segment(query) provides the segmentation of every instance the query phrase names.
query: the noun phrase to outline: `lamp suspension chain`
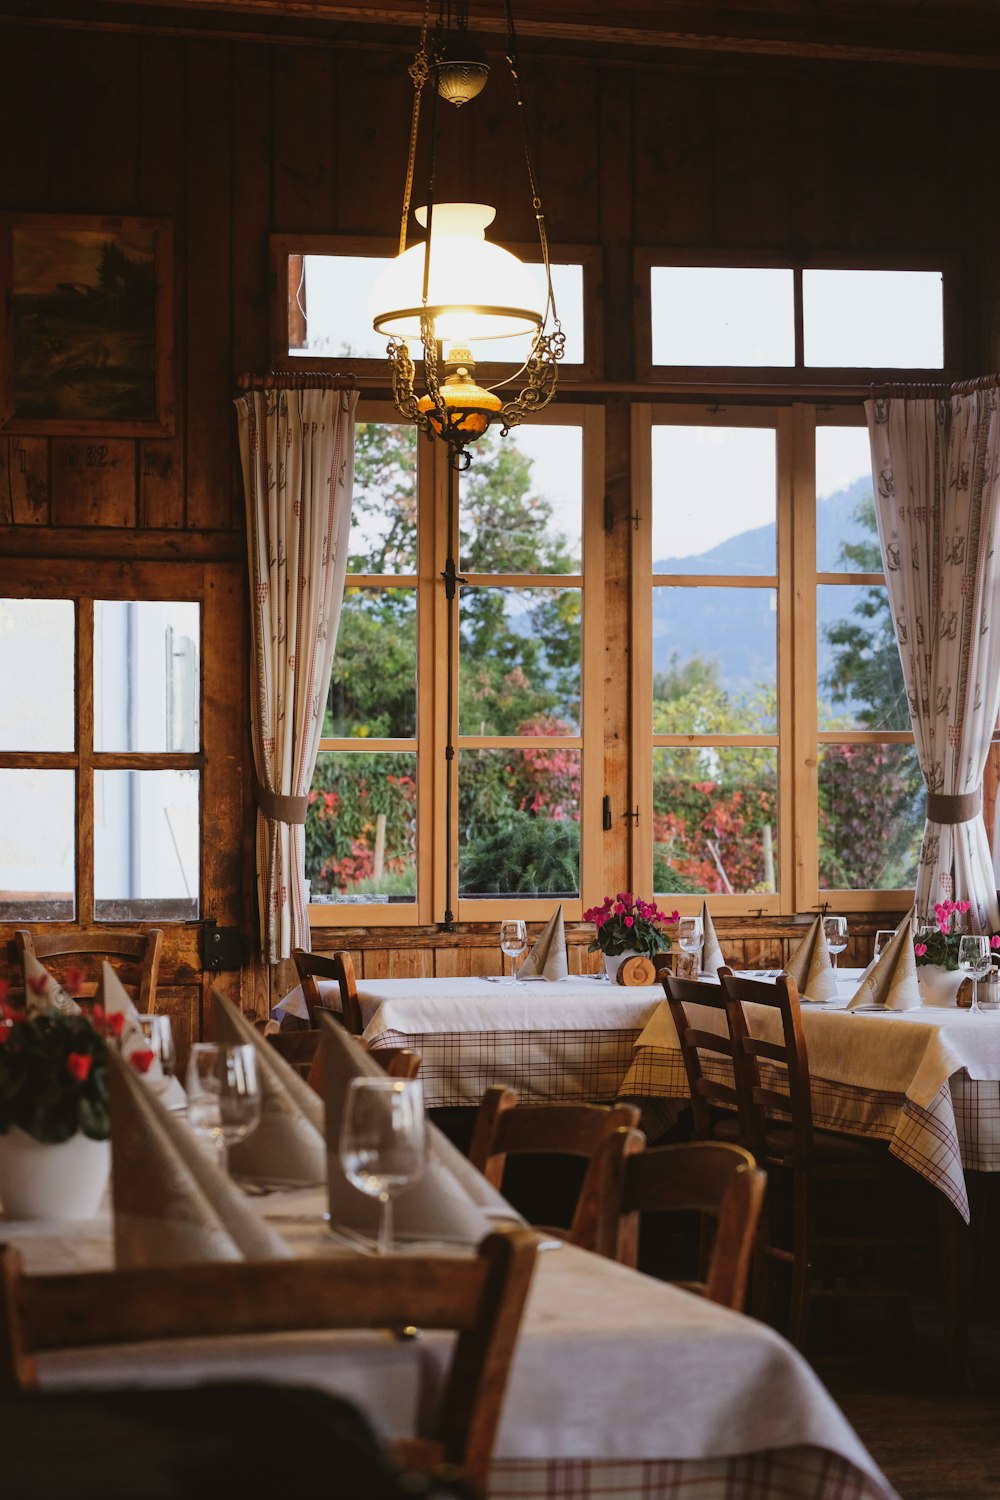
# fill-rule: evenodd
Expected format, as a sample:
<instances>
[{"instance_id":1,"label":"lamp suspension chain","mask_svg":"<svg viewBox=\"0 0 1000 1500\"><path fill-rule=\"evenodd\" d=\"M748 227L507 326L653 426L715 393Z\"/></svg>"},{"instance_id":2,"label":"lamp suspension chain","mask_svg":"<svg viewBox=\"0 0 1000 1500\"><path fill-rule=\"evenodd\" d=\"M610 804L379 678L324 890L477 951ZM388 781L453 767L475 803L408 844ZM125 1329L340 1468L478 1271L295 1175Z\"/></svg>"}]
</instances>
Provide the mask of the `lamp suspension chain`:
<instances>
[{"instance_id":1,"label":"lamp suspension chain","mask_svg":"<svg viewBox=\"0 0 1000 1500\"><path fill-rule=\"evenodd\" d=\"M407 225L410 209L419 127L422 92L429 76L430 67L426 46L429 18L430 0L425 0L425 6L420 40L417 51L408 71L414 86L414 94L411 119L411 127L400 229L398 254L403 255L407 245Z\"/></svg>"}]
</instances>

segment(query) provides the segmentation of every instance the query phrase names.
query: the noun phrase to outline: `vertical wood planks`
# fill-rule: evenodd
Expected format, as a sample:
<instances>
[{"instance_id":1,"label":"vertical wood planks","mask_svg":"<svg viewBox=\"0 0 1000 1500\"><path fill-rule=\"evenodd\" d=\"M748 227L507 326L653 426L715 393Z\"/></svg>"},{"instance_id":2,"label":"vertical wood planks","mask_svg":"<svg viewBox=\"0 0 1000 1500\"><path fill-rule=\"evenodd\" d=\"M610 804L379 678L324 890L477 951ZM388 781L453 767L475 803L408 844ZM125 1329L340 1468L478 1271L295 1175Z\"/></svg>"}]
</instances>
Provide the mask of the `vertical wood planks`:
<instances>
[{"instance_id":1,"label":"vertical wood planks","mask_svg":"<svg viewBox=\"0 0 1000 1500\"><path fill-rule=\"evenodd\" d=\"M49 522L49 442L46 438L13 435L0 438L0 522L13 525L46 526Z\"/></svg>"}]
</instances>

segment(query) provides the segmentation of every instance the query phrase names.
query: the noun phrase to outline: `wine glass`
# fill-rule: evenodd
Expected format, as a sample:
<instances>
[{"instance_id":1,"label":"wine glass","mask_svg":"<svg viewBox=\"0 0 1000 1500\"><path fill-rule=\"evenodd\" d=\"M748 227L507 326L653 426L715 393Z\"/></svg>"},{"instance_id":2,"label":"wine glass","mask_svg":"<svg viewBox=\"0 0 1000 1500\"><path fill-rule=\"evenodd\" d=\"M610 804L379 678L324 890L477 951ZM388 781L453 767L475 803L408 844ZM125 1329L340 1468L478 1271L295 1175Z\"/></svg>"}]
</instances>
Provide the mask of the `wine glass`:
<instances>
[{"instance_id":1,"label":"wine glass","mask_svg":"<svg viewBox=\"0 0 1000 1500\"><path fill-rule=\"evenodd\" d=\"M883 951L889 944L895 934L894 930L878 930L876 933L873 952L874 961L878 959Z\"/></svg>"},{"instance_id":2,"label":"wine glass","mask_svg":"<svg viewBox=\"0 0 1000 1500\"><path fill-rule=\"evenodd\" d=\"M847 921L844 916L834 915L826 915L823 919L823 929L829 950L832 956L833 968L837 967L839 954L847 947Z\"/></svg>"},{"instance_id":3,"label":"wine glass","mask_svg":"<svg viewBox=\"0 0 1000 1500\"><path fill-rule=\"evenodd\" d=\"M229 1147L243 1139L258 1126L261 1113L261 1093L258 1078L255 1047L249 1044L198 1043L192 1046L187 1075L187 1118L194 1132L217 1152L220 1167L227 1168Z\"/></svg>"},{"instance_id":4,"label":"wine glass","mask_svg":"<svg viewBox=\"0 0 1000 1500\"><path fill-rule=\"evenodd\" d=\"M339 1156L345 1174L354 1187L379 1201L379 1220L376 1250L383 1255L391 1251L393 1236L392 1198L417 1181L425 1167L427 1146L421 1081L362 1077L351 1079L346 1096L339 1140Z\"/></svg>"},{"instance_id":5,"label":"wine glass","mask_svg":"<svg viewBox=\"0 0 1000 1500\"><path fill-rule=\"evenodd\" d=\"M703 922L701 916L680 917L677 926L677 937L680 948L690 956L698 956L697 966L700 972L700 956L704 941Z\"/></svg>"},{"instance_id":6,"label":"wine glass","mask_svg":"<svg viewBox=\"0 0 1000 1500\"><path fill-rule=\"evenodd\" d=\"M500 945L503 953L511 958L511 975L508 981L501 974L501 979L508 983L516 982L515 962L518 956L525 951L527 944L526 926L524 921L519 919L508 919L500 923Z\"/></svg>"},{"instance_id":7,"label":"wine glass","mask_svg":"<svg viewBox=\"0 0 1000 1500\"><path fill-rule=\"evenodd\" d=\"M139 1014L138 1024L142 1034L144 1048L153 1055L153 1064L144 1075L151 1088L158 1094L166 1093L175 1069L176 1057L170 1017L163 1014Z\"/></svg>"},{"instance_id":8,"label":"wine glass","mask_svg":"<svg viewBox=\"0 0 1000 1500\"><path fill-rule=\"evenodd\" d=\"M978 999L978 982L988 971L991 964L990 941L987 935L962 935L959 942L958 965L960 970L972 977L973 983L973 995L970 1014L982 1015Z\"/></svg>"}]
</instances>

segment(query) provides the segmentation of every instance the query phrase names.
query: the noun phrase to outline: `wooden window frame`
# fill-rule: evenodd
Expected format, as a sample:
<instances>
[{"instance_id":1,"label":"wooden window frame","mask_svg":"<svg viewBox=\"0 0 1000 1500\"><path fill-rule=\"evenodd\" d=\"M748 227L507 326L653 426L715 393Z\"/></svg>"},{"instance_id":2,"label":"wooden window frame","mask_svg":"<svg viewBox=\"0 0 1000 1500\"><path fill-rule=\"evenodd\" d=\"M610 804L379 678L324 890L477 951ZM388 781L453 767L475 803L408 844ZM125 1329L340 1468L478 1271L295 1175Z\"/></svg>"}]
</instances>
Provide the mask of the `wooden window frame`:
<instances>
[{"instance_id":1,"label":"wooden window frame","mask_svg":"<svg viewBox=\"0 0 1000 1500\"><path fill-rule=\"evenodd\" d=\"M638 518L633 550L632 782L640 821L633 843L632 888L652 893L652 745L665 744L777 746L778 756L778 888L774 894L709 894L713 909L724 915L772 916L827 906L847 912L897 911L912 904L913 890L822 890L818 883L818 743L913 743L912 731L819 731L817 680L817 585L829 581L862 585L885 582L882 574L818 573L816 566L815 432L819 425L864 425L858 402L847 408L793 401L779 406L721 406L715 401L709 406L636 404L633 410L633 458ZM776 434L776 574L747 577L675 574L659 586L710 587L777 587L777 733L730 736L652 736L651 570L652 428L663 424L772 427ZM697 912L706 896L661 895L683 913Z\"/></svg>"},{"instance_id":2,"label":"wooden window frame","mask_svg":"<svg viewBox=\"0 0 1000 1500\"><path fill-rule=\"evenodd\" d=\"M347 575L348 586L394 587L413 586L417 589L417 653L418 721L414 740L364 739L365 752L415 751L417 759L417 894L415 902L310 903L309 915L313 927L407 927L441 923L452 890L457 922L491 922L513 915L540 921L562 904L566 920L581 920L584 909L600 899L602 844L600 809L603 794L604 484L604 414L602 408L561 402L537 418L535 423L583 428L582 567L578 574L463 574L470 586L550 586L580 589L582 614L581 723L579 735L554 737L551 744L580 750L582 759L581 798L580 897L575 899L513 897L496 900L458 896L458 770L462 749L539 747L537 737L456 736L451 775L456 778L453 802L452 867L449 873L444 815L448 779L446 710L448 647L448 613L442 575L449 548L447 528L449 474L447 449L442 443L422 441L417 446L418 520L418 555L416 575ZM363 397L355 417L358 422L402 422L390 404ZM362 742L356 739L323 738L322 750L357 750ZM452 660L458 665L458 609L453 610ZM456 533L453 555L458 558Z\"/></svg>"},{"instance_id":3,"label":"wooden window frame","mask_svg":"<svg viewBox=\"0 0 1000 1500\"><path fill-rule=\"evenodd\" d=\"M398 241L382 236L271 235L269 242L271 282L271 351L274 368L287 368L290 358L298 366L337 371L348 365L363 388L389 388L387 360L349 356L291 356L289 351L291 318L287 290L292 280L292 258L310 255L393 258L398 252ZM599 290L602 274L603 254L599 246L574 244L550 246L550 259L553 264L577 264L583 267L582 303L584 358L580 363L559 362L559 379L561 387L591 383L601 378L604 364L603 327ZM539 242L495 242L530 265L542 263ZM510 377L512 366L483 362L476 366L477 381L484 385Z\"/></svg>"},{"instance_id":4,"label":"wooden window frame","mask_svg":"<svg viewBox=\"0 0 1000 1500\"><path fill-rule=\"evenodd\" d=\"M939 384L958 377L963 365L961 302L961 261L954 252L896 255L879 252L829 252L790 259L765 250L688 249L674 253L660 248L636 247L633 260L636 294L635 348L637 381L696 399L699 393L752 395L761 400L784 397L820 400L834 391L841 396L865 397L872 385L901 380ZM732 366L689 366L653 363L651 273L654 267L758 268L793 271L793 310L795 334L795 357L793 365L760 367ZM935 271L942 275L943 366L927 368L823 367L804 365L802 272L818 270Z\"/></svg>"},{"instance_id":5,"label":"wooden window frame","mask_svg":"<svg viewBox=\"0 0 1000 1500\"><path fill-rule=\"evenodd\" d=\"M242 590L242 569L235 564L43 560L8 558L2 588L4 597L67 600L74 603L75 639L74 748L66 751L0 752L0 768L70 769L74 772L76 819L74 862L75 917L46 922L26 916L0 925L100 929L152 924L174 928L199 928L211 920L239 923L241 888L233 883L229 852L205 836L210 822L235 829L243 828L242 784L231 772L241 755L244 683L232 670L232 619ZM94 750L93 626L95 601L173 600L199 603L201 639L199 685L201 745L193 752L99 752ZM199 916L174 919L156 912L119 921L94 916L94 771L109 769L196 769L199 773Z\"/></svg>"}]
</instances>

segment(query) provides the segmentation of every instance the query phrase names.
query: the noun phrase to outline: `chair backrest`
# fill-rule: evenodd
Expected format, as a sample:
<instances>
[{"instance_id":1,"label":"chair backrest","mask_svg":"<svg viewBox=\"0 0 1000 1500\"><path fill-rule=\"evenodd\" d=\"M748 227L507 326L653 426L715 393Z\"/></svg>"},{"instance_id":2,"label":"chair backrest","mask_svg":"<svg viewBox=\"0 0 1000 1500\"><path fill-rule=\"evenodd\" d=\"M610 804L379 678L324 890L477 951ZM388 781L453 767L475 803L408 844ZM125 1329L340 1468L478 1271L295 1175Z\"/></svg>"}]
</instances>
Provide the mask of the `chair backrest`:
<instances>
[{"instance_id":1,"label":"chair backrest","mask_svg":"<svg viewBox=\"0 0 1000 1500\"><path fill-rule=\"evenodd\" d=\"M484 1487L512 1357L535 1264L538 1237L517 1226L493 1232L481 1242L476 1257L393 1255L391 1259L362 1255L310 1260L206 1263L160 1269L35 1276L24 1275L16 1248L0 1245L0 1395L37 1386L36 1352L160 1340L306 1330L429 1328L458 1332L437 1416L431 1427L431 1444L400 1444L401 1450L425 1463L445 1462L459 1466L470 1481Z\"/></svg>"},{"instance_id":2,"label":"chair backrest","mask_svg":"<svg viewBox=\"0 0 1000 1500\"><path fill-rule=\"evenodd\" d=\"M67 972L74 968L83 970L84 976L78 992L83 999L94 998L101 980L100 963L107 958L140 1012L151 1013L155 1008L157 982L163 932L157 928L136 934L106 930L42 935L21 928L15 932L14 941L23 976L26 955L30 953L47 967L60 982L65 982Z\"/></svg>"},{"instance_id":3,"label":"chair backrest","mask_svg":"<svg viewBox=\"0 0 1000 1500\"><path fill-rule=\"evenodd\" d=\"M497 1190L501 1190L508 1155L561 1156L587 1160L588 1165L577 1198L567 1238L585 1248L593 1248L596 1220L596 1204L600 1196L595 1172L590 1169L593 1158L602 1142L620 1128L633 1129L639 1124L640 1110L632 1105L619 1104L612 1106L566 1102L519 1104L515 1090L495 1085L484 1093L473 1132L468 1158Z\"/></svg>"},{"instance_id":4,"label":"chair backrest","mask_svg":"<svg viewBox=\"0 0 1000 1500\"><path fill-rule=\"evenodd\" d=\"M358 1037L364 1029L351 954L340 950L329 954L315 954L296 948L292 954L308 1011L310 1026L317 1027L320 1023L315 1011L325 1005L315 980L321 978L336 981L340 990L341 1008L339 1018L347 1030Z\"/></svg>"},{"instance_id":5,"label":"chair backrest","mask_svg":"<svg viewBox=\"0 0 1000 1500\"><path fill-rule=\"evenodd\" d=\"M764 1199L766 1177L750 1152L732 1143L702 1141L661 1146L642 1151L615 1150L613 1139L601 1151L609 1153L609 1166L604 1179L605 1194L597 1246L600 1252L633 1267L637 1265L640 1216L645 1213L698 1213L709 1217L714 1227L704 1280L680 1282L684 1287L740 1312L744 1306L748 1273L756 1231Z\"/></svg>"},{"instance_id":6,"label":"chair backrest","mask_svg":"<svg viewBox=\"0 0 1000 1500\"><path fill-rule=\"evenodd\" d=\"M687 1079L693 1118L693 1132L696 1139L707 1139L713 1136L713 1106L740 1115L739 1089L741 1080L734 1063L734 1046L727 1017L727 996L720 984L683 978L663 972L661 979L676 1032ZM717 1011L724 1030L718 1033L693 1026L688 1007L696 1004ZM725 1071L728 1082L705 1073L706 1062Z\"/></svg>"},{"instance_id":7,"label":"chair backrest","mask_svg":"<svg viewBox=\"0 0 1000 1500\"><path fill-rule=\"evenodd\" d=\"M766 1156L767 1119L776 1116L791 1124L794 1165L807 1167L813 1154L813 1132L810 1075L797 986L791 977L782 973L773 982L735 975L729 967L719 969L721 984L731 1004L728 1010L741 1098L746 1102L741 1120L741 1137L760 1160ZM746 1008L753 1005L778 1014L781 1038L776 1040L754 1035L753 1017Z\"/></svg>"}]
</instances>

